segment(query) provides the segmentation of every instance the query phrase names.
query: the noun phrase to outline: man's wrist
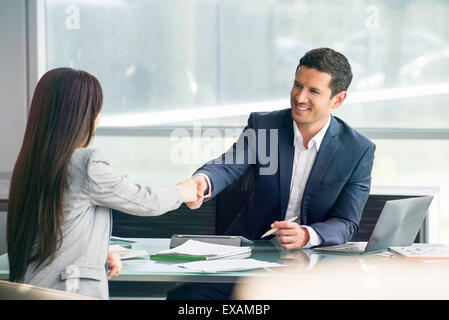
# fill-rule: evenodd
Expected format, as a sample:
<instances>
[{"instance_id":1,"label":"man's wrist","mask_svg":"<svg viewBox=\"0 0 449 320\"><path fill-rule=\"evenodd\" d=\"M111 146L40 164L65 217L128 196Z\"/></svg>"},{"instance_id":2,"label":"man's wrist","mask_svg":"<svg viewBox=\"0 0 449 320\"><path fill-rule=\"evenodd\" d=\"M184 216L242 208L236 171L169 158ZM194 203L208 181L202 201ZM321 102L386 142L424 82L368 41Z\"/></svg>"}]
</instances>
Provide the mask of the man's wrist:
<instances>
[{"instance_id":1,"label":"man's wrist","mask_svg":"<svg viewBox=\"0 0 449 320\"><path fill-rule=\"evenodd\" d=\"M207 185L206 193L204 194L204 198L207 199L209 199L212 195L211 188L211 184L210 179L206 174L202 173L197 173L195 176L201 175L202 176L205 178Z\"/></svg>"},{"instance_id":2,"label":"man's wrist","mask_svg":"<svg viewBox=\"0 0 449 320\"><path fill-rule=\"evenodd\" d=\"M309 248L317 246L321 244L322 243L322 239L311 226L302 225L299 227L304 228L308 231L309 236L309 240L308 241L303 247L304 248Z\"/></svg>"}]
</instances>

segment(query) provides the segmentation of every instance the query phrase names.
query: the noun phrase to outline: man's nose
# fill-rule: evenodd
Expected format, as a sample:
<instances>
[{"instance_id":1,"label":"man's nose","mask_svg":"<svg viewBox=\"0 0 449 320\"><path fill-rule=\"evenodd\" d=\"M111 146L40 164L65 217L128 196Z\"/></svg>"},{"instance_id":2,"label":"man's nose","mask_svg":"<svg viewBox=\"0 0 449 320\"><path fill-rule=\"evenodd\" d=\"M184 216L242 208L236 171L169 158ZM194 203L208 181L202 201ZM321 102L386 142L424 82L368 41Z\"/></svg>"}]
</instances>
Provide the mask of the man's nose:
<instances>
[{"instance_id":1,"label":"man's nose","mask_svg":"<svg viewBox=\"0 0 449 320\"><path fill-rule=\"evenodd\" d=\"M305 90L303 89L302 89L298 91L295 97L296 102L299 104L301 104L306 103L308 98Z\"/></svg>"}]
</instances>

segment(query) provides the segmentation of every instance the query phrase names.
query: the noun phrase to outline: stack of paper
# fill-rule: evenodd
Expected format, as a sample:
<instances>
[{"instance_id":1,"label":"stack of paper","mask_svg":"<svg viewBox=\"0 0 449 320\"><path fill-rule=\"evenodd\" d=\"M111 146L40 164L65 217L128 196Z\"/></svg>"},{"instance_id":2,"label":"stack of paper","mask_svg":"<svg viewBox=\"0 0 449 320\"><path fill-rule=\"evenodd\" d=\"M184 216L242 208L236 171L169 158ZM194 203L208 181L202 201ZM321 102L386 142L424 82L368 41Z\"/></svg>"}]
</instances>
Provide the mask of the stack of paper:
<instances>
[{"instance_id":1,"label":"stack of paper","mask_svg":"<svg viewBox=\"0 0 449 320\"><path fill-rule=\"evenodd\" d=\"M247 256L251 251L251 247L241 247L215 244L192 240L188 240L179 246L171 249L158 252L150 256L151 260L174 259L203 260L217 259L221 258L245 255Z\"/></svg>"},{"instance_id":2,"label":"stack of paper","mask_svg":"<svg viewBox=\"0 0 449 320\"><path fill-rule=\"evenodd\" d=\"M112 245L119 245L130 248L132 245L132 244L136 242L135 240L124 238L113 236L111 236L110 239L109 244Z\"/></svg>"},{"instance_id":3,"label":"stack of paper","mask_svg":"<svg viewBox=\"0 0 449 320\"><path fill-rule=\"evenodd\" d=\"M109 252L116 253L120 254L120 259L123 260L134 259L138 258L142 259L142 258L146 259L148 256L148 252L145 250L134 250L126 248L120 245L109 245Z\"/></svg>"},{"instance_id":4,"label":"stack of paper","mask_svg":"<svg viewBox=\"0 0 449 320\"><path fill-rule=\"evenodd\" d=\"M220 272L228 272L246 270L263 268L280 267L285 265L276 263L257 260L255 259L233 259L229 260L223 260L201 261L190 262L176 265L185 268L196 271L207 272L211 273Z\"/></svg>"},{"instance_id":5,"label":"stack of paper","mask_svg":"<svg viewBox=\"0 0 449 320\"><path fill-rule=\"evenodd\" d=\"M389 250L396 254L397 254L410 260L439 261L449 261L449 246L440 245L430 246L432 245L426 246L415 246L411 246L401 247L389 247Z\"/></svg>"}]
</instances>

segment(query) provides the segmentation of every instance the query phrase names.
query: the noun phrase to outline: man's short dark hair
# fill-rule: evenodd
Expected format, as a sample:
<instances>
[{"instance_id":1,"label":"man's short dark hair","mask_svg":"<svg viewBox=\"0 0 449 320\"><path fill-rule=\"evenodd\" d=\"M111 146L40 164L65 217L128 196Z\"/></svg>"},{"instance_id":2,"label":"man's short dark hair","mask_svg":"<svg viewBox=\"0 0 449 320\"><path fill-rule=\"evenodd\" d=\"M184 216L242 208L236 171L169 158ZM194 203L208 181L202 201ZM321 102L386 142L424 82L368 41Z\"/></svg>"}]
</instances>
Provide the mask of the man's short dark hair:
<instances>
[{"instance_id":1,"label":"man's short dark hair","mask_svg":"<svg viewBox=\"0 0 449 320\"><path fill-rule=\"evenodd\" d=\"M317 48L306 53L300 60L296 70L296 73L301 65L309 68L313 68L321 72L325 72L331 74L331 80L329 86L332 92L332 97L342 91L347 91L348 88L352 80L352 74L351 67L346 57L342 54L330 48Z\"/></svg>"}]
</instances>

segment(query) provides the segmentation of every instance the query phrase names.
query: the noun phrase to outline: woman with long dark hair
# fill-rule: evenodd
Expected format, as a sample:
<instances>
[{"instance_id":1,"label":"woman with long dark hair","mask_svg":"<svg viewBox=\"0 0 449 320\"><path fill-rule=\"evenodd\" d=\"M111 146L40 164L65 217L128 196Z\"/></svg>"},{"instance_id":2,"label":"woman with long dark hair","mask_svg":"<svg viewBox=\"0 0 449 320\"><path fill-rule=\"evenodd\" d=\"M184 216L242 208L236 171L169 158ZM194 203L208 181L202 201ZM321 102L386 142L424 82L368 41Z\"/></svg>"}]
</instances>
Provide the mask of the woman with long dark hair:
<instances>
[{"instance_id":1,"label":"woman with long dark hair","mask_svg":"<svg viewBox=\"0 0 449 320\"><path fill-rule=\"evenodd\" d=\"M7 235L10 281L21 282L88 295L104 299L108 299L108 264L111 269L109 278L117 275L120 264L114 256L108 256L108 245L112 226L110 208L135 215L155 216L177 208L184 202L197 200L196 184L188 180L171 187L152 188L133 183L113 171L107 158L98 150L87 148L97 126L103 98L101 85L95 77L86 72L69 68L59 68L47 72L38 83L33 96L23 142L13 173L11 181L7 220Z\"/></svg>"}]
</instances>

